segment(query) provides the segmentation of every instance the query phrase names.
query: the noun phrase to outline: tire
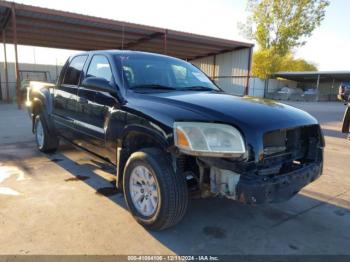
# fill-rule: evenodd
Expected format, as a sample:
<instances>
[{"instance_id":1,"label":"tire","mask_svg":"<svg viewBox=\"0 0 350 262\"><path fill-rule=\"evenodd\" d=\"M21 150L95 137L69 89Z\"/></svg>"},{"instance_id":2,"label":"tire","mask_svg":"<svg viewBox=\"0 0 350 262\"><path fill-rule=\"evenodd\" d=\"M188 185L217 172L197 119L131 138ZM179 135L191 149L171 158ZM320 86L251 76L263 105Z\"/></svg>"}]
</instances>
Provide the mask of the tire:
<instances>
[{"instance_id":1,"label":"tire","mask_svg":"<svg viewBox=\"0 0 350 262\"><path fill-rule=\"evenodd\" d=\"M48 129L46 122L43 117L41 113L35 117L34 127L34 131L37 147L41 152L47 153L51 153L57 150L59 144L59 140L57 136L56 135L49 132Z\"/></svg>"},{"instance_id":2,"label":"tire","mask_svg":"<svg viewBox=\"0 0 350 262\"><path fill-rule=\"evenodd\" d=\"M188 191L186 181L184 177L174 172L171 161L167 154L162 150L154 148L147 148L131 154L127 162L124 171L123 181L124 195L128 208L136 220L147 229L154 230L162 230L178 223L185 215L188 203ZM137 177L137 173L145 168L150 172L147 177L154 177L149 181L156 183L156 192L153 186L149 197L158 200L153 212L145 212L146 208L140 211L141 199L138 205L135 201L136 197L135 195L134 184L139 188L141 183L135 183ZM147 195L147 188L144 192L143 202ZM157 191L157 198L153 197ZM148 200L149 202L153 203L152 201Z\"/></svg>"},{"instance_id":3,"label":"tire","mask_svg":"<svg viewBox=\"0 0 350 262\"><path fill-rule=\"evenodd\" d=\"M350 105L347 105L344 113L343 120L342 129L342 133L349 133L350 125Z\"/></svg>"}]
</instances>

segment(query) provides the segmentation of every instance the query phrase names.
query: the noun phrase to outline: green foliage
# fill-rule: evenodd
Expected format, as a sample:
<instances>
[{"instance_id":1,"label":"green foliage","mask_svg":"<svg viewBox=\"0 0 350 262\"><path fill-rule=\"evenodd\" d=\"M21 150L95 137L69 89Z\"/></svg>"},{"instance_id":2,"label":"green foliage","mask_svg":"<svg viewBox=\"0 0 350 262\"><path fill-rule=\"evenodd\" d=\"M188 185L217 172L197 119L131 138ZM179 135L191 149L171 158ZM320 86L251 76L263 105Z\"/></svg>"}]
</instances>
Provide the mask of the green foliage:
<instances>
[{"instance_id":1,"label":"green foliage","mask_svg":"<svg viewBox=\"0 0 350 262\"><path fill-rule=\"evenodd\" d=\"M254 75L262 78L266 78L273 73L279 71L316 71L317 69L315 65L309 63L302 59L295 59L292 54L294 48L304 45L306 37L310 37L315 28L319 26L325 15L325 9L329 4L329 0L248 0L248 10L251 14L245 25L240 25L242 32L249 38L256 41L259 47L258 51L254 53L252 70Z\"/></svg>"},{"instance_id":2,"label":"green foliage","mask_svg":"<svg viewBox=\"0 0 350 262\"><path fill-rule=\"evenodd\" d=\"M262 49L254 53L253 58L252 72L254 76L264 79L268 78L272 73L280 71L317 71L317 67L313 64L309 63L302 59L295 59L292 54L289 53L284 56L279 55L273 51L268 49Z\"/></svg>"},{"instance_id":3,"label":"green foliage","mask_svg":"<svg viewBox=\"0 0 350 262\"><path fill-rule=\"evenodd\" d=\"M267 49L265 49L255 52L254 53L253 58L252 71L252 75L263 79L266 79L271 73L279 71L278 69L279 69L281 62L281 57L272 51Z\"/></svg>"},{"instance_id":4,"label":"green foliage","mask_svg":"<svg viewBox=\"0 0 350 262\"><path fill-rule=\"evenodd\" d=\"M315 28L319 26L325 15L325 9L329 4L329 0L248 0L248 11L252 12L247 22L244 26L240 25L241 29L246 36L256 41L261 49L267 49L272 50L281 56L288 54L294 48L305 44L305 38L310 36Z\"/></svg>"},{"instance_id":5,"label":"green foliage","mask_svg":"<svg viewBox=\"0 0 350 262\"><path fill-rule=\"evenodd\" d=\"M295 59L292 54L288 54L282 58L282 60L278 69L278 71L317 71L317 67L314 64L310 63L309 63L303 59Z\"/></svg>"}]
</instances>

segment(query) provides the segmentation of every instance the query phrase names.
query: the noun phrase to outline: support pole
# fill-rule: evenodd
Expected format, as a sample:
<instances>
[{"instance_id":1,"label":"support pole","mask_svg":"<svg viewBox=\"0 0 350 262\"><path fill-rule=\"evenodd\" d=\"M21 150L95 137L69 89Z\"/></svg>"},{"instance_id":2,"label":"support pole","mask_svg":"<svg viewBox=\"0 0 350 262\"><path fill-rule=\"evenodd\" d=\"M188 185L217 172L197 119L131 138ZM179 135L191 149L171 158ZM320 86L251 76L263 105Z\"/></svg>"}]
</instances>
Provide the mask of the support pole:
<instances>
[{"instance_id":1,"label":"support pole","mask_svg":"<svg viewBox=\"0 0 350 262\"><path fill-rule=\"evenodd\" d=\"M249 93L249 86L250 76L251 66L252 54L253 48L251 47L249 47L248 63L247 74L247 81L246 86L244 91L244 95L248 95Z\"/></svg>"},{"instance_id":2,"label":"support pole","mask_svg":"<svg viewBox=\"0 0 350 262\"><path fill-rule=\"evenodd\" d=\"M164 47L164 54L167 54L167 39L168 31L166 28L164 31L163 41Z\"/></svg>"},{"instance_id":3,"label":"support pole","mask_svg":"<svg viewBox=\"0 0 350 262\"><path fill-rule=\"evenodd\" d=\"M4 61L3 65L4 69L5 82L6 96L6 100L9 104L10 100L9 86L8 79L8 67L7 58L6 41L6 34L5 30L2 30L2 35L4 51Z\"/></svg>"},{"instance_id":4,"label":"support pole","mask_svg":"<svg viewBox=\"0 0 350 262\"><path fill-rule=\"evenodd\" d=\"M121 49L124 50L124 45L125 31L125 27L123 22L122 27L122 37L121 41L122 39L121 45Z\"/></svg>"},{"instance_id":5,"label":"support pole","mask_svg":"<svg viewBox=\"0 0 350 262\"><path fill-rule=\"evenodd\" d=\"M268 93L269 84L270 76L268 78L264 80L264 91L263 98L267 98L267 96L266 96Z\"/></svg>"},{"instance_id":6,"label":"support pole","mask_svg":"<svg viewBox=\"0 0 350 262\"><path fill-rule=\"evenodd\" d=\"M319 101L319 86L320 78L320 74L319 74L317 79L316 92L316 101Z\"/></svg>"},{"instance_id":7,"label":"support pole","mask_svg":"<svg viewBox=\"0 0 350 262\"><path fill-rule=\"evenodd\" d=\"M18 109L21 109L22 96L20 92L20 80L18 63L18 59L17 40L17 30L16 21L15 4L12 4L11 12L12 18L13 39L13 40L15 55L15 69L16 89L16 97Z\"/></svg>"},{"instance_id":8,"label":"support pole","mask_svg":"<svg viewBox=\"0 0 350 262\"><path fill-rule=\"evenodd\" d=\"M212 80L215 81L216 73L216 56L214 53L213 58L213 65L212 76Z\"/></svg>"},{"instance_id":9,"label":"support pole","mask_svg":"<svg viewBox=\"0 0 350 262\"><path fill-rule=\"evenodd\" d=\"M329 92L329 101L332 101L332 93L334 92L332 92L334 88L335 79L333 77L332 79L332 83L331 90Z\"/></svg>"}]
</instances>

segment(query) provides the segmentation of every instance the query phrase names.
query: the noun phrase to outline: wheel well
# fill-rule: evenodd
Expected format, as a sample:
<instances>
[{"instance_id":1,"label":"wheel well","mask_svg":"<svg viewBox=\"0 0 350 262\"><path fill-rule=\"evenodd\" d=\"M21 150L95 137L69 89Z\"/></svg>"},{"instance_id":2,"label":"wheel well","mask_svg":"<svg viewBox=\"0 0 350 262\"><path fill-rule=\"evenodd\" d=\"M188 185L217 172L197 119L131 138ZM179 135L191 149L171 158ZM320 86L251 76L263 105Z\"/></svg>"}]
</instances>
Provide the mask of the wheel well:
<instances>
[{"instance_id":1,"label":"wheel well","mask_svg":"<svg viewBox=\"0 0 350 262\"><path fill-rule=\"evenodd\" d=\"M148 134L140 132L129 132L123 141L123 148L130 154L139 150L143 148L153 147L165 150L165 143L160 141L156 138Z\"/></svg>"},{"instance_id":2,"label":"wheel well","mask_svg":"<svg viewBox=\"0 0 350 262\"><path fill-rule=\"evenodd\" d=\"M117 179L118 183L118 187L122 186L123 173L125 165L127 161L131 154L138 151L143 148L158 148L166 152L166 142L162 142L161 138L156 137L149 134L137 131L132 131L127 134L124 138L122 142L122 146L121 151L119 151L120 156L117 156L118 161L117 166L118 164Z\"/></svg>"},{"instance_id":3,"label":"wheel well","mask_svg":"<svg viewBox=\"0 0 350 262\"><path fill-rule=\"evenodd\" d=\"M42 106L41 102L38 101L34 103L33 106L33 111L32 111L34 115L35 115L39 114L42 110Z\"/></svg>"}]
</instances>

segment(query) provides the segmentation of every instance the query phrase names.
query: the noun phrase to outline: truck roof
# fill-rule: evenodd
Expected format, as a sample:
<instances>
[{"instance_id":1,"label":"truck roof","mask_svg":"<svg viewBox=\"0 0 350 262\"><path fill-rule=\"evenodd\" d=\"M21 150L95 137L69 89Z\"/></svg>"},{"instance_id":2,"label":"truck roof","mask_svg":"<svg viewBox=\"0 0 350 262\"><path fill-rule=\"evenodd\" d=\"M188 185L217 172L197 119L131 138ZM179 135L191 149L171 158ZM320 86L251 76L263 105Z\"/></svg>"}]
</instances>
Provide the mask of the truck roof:
<instances>
[{"instance_id":1,"label":"truck roof","mask_svg":"<svg viewBox=\"0 0 350 262\"><path fill-rule=\"evenodd\" d=\"M73 57L78 55L89 54L103 54L107 55L116 54L145 54L157 56L161 56L172 57L163 54L147 52L142 51L126 50L111 49L109 50L96 50L80 52L75 54L70 57Z\"/></svg>"}]
</instances>

